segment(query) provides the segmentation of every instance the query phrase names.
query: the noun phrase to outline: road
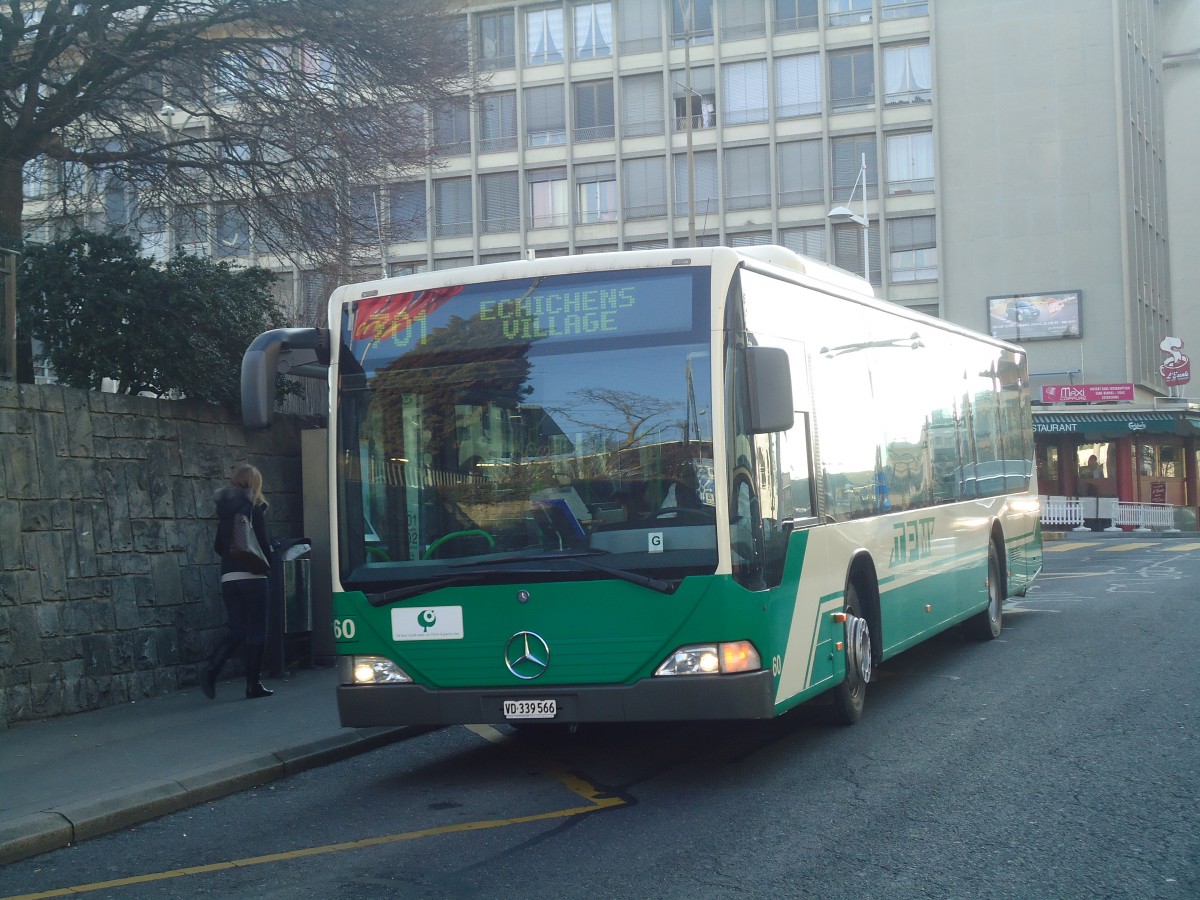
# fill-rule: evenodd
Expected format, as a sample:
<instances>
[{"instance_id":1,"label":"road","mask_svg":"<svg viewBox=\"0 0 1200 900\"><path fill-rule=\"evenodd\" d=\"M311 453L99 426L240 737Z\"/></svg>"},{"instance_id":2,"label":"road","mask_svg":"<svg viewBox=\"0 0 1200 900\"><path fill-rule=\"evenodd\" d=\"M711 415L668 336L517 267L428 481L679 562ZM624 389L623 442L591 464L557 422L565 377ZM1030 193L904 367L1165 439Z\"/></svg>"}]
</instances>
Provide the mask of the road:
<instances>
[{"instance_id":1,"label":"road","mask_svg":"<svg viewBox=\"0 0 1200 900\"><path fill-rule=\"evenodd\" d=\"M949 633L887 662L870 688L864 720L850 729L831 725L816 705L768 723L583 728L576 734L518 735L506 728L447 728L354 759L0 869L0 895L58 896L69 887L91 897L421 898L766 897L1085 897L1190 898L1200 896L1200 751L1195 649L1200 640L1200 542L1099 540L1048 545L1046 572L1027 598L1009 601L1001 638L982 645Z\"/></svg>"}]
</instances>

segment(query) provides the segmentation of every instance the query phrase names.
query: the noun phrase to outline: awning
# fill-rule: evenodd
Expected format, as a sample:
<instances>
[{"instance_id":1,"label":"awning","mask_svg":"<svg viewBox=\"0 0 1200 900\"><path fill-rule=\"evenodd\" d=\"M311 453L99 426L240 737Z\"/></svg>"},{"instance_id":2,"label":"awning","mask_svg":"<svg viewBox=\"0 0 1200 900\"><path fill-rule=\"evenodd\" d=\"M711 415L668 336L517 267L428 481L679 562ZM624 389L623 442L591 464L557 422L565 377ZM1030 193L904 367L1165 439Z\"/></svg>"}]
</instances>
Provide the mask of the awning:
<instances>
[{"instance_id":1,"label":"awning","mask_svg":"<svg viewBox=\"0 0 1200 900\"><path fill-rule=\"evenodd\" d=\"M1035 410L1033 416L1035 434L1076 434L1088 437L1115 437L1143 433L1191 435L1200 432L1200 423L1182 413L1162 411L1097 412L1064 412L1042 413Z\"/></svg>"}]
</instances>

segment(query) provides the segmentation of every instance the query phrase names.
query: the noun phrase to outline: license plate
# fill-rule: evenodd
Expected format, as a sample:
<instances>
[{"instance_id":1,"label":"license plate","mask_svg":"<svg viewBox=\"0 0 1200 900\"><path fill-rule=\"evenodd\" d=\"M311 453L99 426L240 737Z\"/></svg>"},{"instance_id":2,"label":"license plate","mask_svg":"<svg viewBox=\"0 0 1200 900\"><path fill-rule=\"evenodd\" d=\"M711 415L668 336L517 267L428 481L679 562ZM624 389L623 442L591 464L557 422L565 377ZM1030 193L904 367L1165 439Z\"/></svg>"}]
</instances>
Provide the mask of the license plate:
<instances>
[{"instance_id":1,"label":"license plate","mask_svg":"<svg viewBox=\"0 0 1200 900\"><path fill-rule=\"evenodd\" d=\"M538 699L534 700L509 700L503 701L503 713L506 719L547 719L554 718L557 713L557 704L555 699Z\"/></svg>"}]
</instances>

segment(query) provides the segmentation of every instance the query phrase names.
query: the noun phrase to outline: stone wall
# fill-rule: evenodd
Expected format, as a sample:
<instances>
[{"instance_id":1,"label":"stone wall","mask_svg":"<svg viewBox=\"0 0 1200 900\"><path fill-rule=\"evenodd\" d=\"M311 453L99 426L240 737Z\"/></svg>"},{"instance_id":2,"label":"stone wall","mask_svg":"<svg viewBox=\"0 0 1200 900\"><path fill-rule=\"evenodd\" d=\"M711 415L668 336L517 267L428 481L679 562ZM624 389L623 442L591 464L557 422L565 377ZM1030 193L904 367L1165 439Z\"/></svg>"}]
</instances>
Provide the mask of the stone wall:
<instances>
[{"instance_id":1,"label":"stone wall","mask_svg":"<svg viewBox=\"0 0 1200 900\"><path fill-rule=\"evenodd\" d=\"M224 627L217 558L211 548L215 527L213 496L234 464L247 459L262 470L273 536L300 536L302 519L299 423L285 417L265 433L246 433L235 414L211 404L130 397L59 387L0 383L0 730L8 724L116 704L191 685Z\"/></svg>"}]
</instances>

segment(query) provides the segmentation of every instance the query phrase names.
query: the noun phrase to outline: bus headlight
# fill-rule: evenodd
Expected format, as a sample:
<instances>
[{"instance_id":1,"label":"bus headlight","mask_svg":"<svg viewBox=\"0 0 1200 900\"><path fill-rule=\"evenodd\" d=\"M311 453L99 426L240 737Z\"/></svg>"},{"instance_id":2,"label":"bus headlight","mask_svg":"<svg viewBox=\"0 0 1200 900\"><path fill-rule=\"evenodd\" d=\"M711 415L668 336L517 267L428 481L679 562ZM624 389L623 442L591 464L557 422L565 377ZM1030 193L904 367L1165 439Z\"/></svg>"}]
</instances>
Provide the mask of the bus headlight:
<instances>
[{"instance_id":1,"label":"bus headlight","mask_svg":"<svg viewBox=\"0 0 1200 900\"><path fill-rule=\"evenodd\" d=\"M353 657L342 657L342 682L346 684L362 685L371 684L406 683L413 681L411 677L392 661L380 656L355 656Z\"/></svg>"},{"instance_id":2,"label":"bus headlight","mask_svg":"<svg viewBox=\"0 0 1200 900\"><path fill-rule=\"evenodd\" d=\"M761 656L750 641L737 641L709 644L684 646L676 649L656 670L655 676L722 674L729 674L753 671L761 669Z\"/></svg>"}]
</instances>

